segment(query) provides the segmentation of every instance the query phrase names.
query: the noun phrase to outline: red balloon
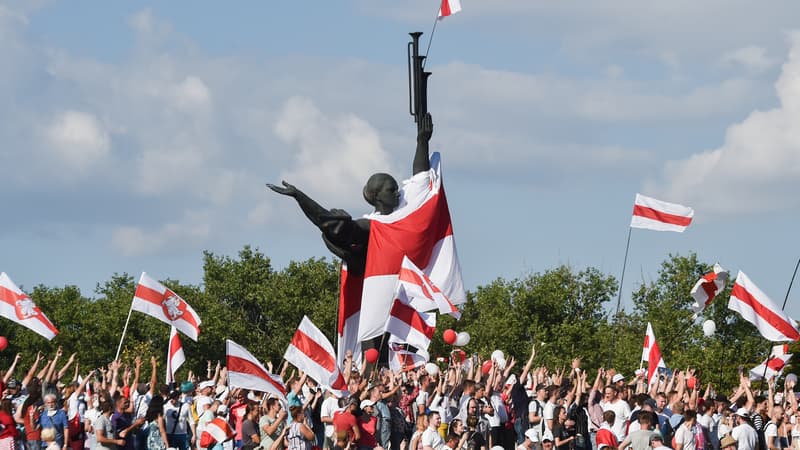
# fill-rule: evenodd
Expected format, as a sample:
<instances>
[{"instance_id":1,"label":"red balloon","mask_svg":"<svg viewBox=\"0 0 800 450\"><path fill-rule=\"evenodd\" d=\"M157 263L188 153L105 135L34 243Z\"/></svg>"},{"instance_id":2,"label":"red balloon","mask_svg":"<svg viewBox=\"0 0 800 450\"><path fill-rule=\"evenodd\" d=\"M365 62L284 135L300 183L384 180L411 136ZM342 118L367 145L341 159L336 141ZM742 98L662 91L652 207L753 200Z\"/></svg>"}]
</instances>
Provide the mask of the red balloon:
<instances>
[{"instance_id":1,"label":"red balloon","mask_svg":"<svg viewBox=\"0 0 800 450\"><path fill-rule=\"evenodd\" d=\"M8 341L6 337L2 336L0 336L0 351L2 351L6 349L8 345Z\"/></svg>"},{"instance_id":2,"label":"red balloon","mask_svg":"<svg viewBox=\"0 0 800 450\"><path fill-rule=\"evenodd\" d=\"M372 348L367 350L366 350L364 354L365 358L368 363L372 364L378 361L379 355L379 353L377 349Z\"/></svg>"},{"instance_id":3,"label":"red balloon","mask_svg":"<svg viewBox=\"0 0 800 450\"><path fill-rule=\"evenodd\" d=\"M492 366L492 361L485 361L482 366L481 371L482 369L482 374L487 375L491 372Z\"/></svg>"},{"instance_id":4,"label":"red balloon","mask_svg":"<svg viewBox=\"0 0 800 450\"><path fill-rule=\"evenodd\" d=\"M443 333L443 339L446 344L451 345L455 342L457 337L457 333L454 330L450 329L446 329Z\"/></svg>"}]
</instances>

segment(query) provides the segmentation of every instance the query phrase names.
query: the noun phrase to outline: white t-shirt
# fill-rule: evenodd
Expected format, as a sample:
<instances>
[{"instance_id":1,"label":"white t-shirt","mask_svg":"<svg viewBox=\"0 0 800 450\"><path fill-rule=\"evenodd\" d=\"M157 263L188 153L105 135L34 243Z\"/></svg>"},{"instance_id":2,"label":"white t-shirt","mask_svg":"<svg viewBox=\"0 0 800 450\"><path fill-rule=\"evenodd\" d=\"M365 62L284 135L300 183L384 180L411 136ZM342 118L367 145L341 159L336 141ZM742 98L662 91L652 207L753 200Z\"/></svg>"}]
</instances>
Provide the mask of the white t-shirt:
<instances>
[{"instance_id":1,"label":"white t-shirt","mask_svg":"<svg viewBox=\"0 0 800 450\"><path fill-rule=\"evenodd\" d=\"M500 394L496 392L492 392L490 399L491 403L495 411L495 414L501 424L506 422L508 419L508 413L505 406Z\"/></svg>"},{"instance_id":2,"label":"white t-shirt","mask_svg":"<svg viewBox=\"0 0 800 450\"><path fill-rule=\"evenodd\" d=\"M415 411L415 415L418 411L420 406L422 406L423 410L423 414L427 407L427 403L429 396L428 392L426 391L420 390L416 398L415 403L417 406L417 411Z\"/></svg>"},{"instance_id":3,"label":"white t-shirt","mask_svg":"<svg viewBox=\"0 0 800 450\"><path fill-rule=\"evenodd\" d=\"M600 405L604 412L609 410L615 412L615 419L612 431L620 442L624 441L625 435L626 424L630 417L631 413L630 407L626 401L619 399L614 402L601 402Z\"/></svg>"},{"instance_id":4,"label":"white t-shirt","mask_svg":"<svg viewBox=\"0 0 800 450\"><path fill-rule=\"evenodd\" d=\"M133 390L131 403L134 409L134 419L143 418L146 416L149 404L152 398L152 396L148 390L144 395L140 395L137 391Z\"/></svg>"},{"instance_id":5,"label":"white t-shirt","mask_svg":"<svg viewBox=\"0 0 800 450\"><path fill-rule=\"evenodd\" d=\"M696 450L696 443L694 433L688 428L683 424L675 431L674 438L674 442L683 444L681 448L674 450Z\"/></svg>"},{"instance_id":6,"label":"white t-shirt","mask_svg":"<svg viewBox=\"0 0 800 450\"><path fill-rule=\"evenodd\" d=\"M333 419L334 413L340 410L338 406L338 399L332 396L330 396L323 401L320 410L320 417L322 418L327 417ZM334 427L332 423L325 423L325 436L331 438L333 437L334 433Z\"/></svg>"},{"instance_id":7,"label":"white t-shirt","mask_svg":"<svg viewBox=\"0 0 800 450\"><path fill-rule=\"evenodd\" d=\"M92 425L91 432L86 432L85 448L90 449L94 449L96 444L96 436L93 427L95 422L100 415L101 414L99 410L95 408L87 409L84 415L84 421L88 420Z\"/></svg>"},{"instance_id":8,"label":"white t-shirt","mask_svg":"<svg viewBox=\"0 0 800 450\"><path fill-rule=\"evenodd\" d=\"M769 422L766 427L764 432L766 440L767 448L773 447L780 448L780 442L774 442L778 435L778 429L776 424Z\"/></svg>"},{"instance_id":9,"label":"white t-shirt","mask_svg":"<svg viewBox=\"0 0 800 450\"><path fill-rule=\"evenodd\" d=\"M542 422L544 422L544 430L549 431L552 433L552 429L548 425L548 420L554 420L554 409L556 405L548 401L547 401L543 408L543 416Z\"/></svg>"},{"instance_id":10,"label":"white t-shirt","mask_svg":"<svg viewBox=\"0 0 800 450\"><path fill-rule=\"evenodd\" d=\"M754 428L746 423L741 425L737 425L731 432L731 436L738 442L738 446L737 450L755 450L758 443L758 437Z\"/></svg>"},{"instance_id":11,"label":"white t-shirt","mask_svg":"<svg viewBox=\"0 0 800 450\"><path fill-rule=\"evenodd\" d=\"M437 430L434 430L429 427L423 433L421 439L423 447L430 447L436 450L441 450L445 447L445 443L440 435Z\"/></svg>"}]
</instances>

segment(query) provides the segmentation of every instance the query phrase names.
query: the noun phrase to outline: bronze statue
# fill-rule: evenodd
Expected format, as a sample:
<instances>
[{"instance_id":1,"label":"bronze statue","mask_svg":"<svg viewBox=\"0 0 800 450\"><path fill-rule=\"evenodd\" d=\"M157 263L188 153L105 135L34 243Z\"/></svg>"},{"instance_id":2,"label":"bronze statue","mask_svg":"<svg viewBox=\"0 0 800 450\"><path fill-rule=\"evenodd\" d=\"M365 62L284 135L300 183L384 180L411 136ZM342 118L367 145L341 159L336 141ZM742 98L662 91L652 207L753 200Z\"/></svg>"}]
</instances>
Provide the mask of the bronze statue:
<instances>
[{"instance_id":1,"label":"bronze statue","mask_svg":"<svg viewBox=\"0 0 800 450\"><path fill-rule=\"evenodd\" d=\"M370 229L370 220L365 218L353 219L346 211L339 209L326 209L293 185L283 181L281 186L267 184L268 187L277 193L293 197L309 220L321 230L323 240L330 251L347 263L348 271L357 275L363 275L365 266ZM369 178L363 189L363 198L375 208L375 213L383 215L391 214L400 204L401 197L398 183L391 175L384 173L376 173ZM417 144L413 162L413 175L430 170L429 142L433 131L432 117L426 112L418 127Z\"/></svg>"}]
</instances>

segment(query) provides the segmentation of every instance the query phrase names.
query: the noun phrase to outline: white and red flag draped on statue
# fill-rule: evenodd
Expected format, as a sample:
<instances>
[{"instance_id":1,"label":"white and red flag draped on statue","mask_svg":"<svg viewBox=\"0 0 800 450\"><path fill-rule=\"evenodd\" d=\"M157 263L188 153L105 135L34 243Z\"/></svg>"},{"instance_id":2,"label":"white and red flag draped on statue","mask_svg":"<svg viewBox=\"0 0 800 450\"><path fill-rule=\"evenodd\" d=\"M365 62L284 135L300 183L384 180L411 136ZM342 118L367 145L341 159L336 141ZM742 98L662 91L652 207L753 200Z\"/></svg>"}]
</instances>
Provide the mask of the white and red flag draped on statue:
<instances>
[{"instance_id":1,"label":"white and red flag draped on statue","mask_svg":"<svg viewBox=\"0 0 800 450\"><path fill-rule=\"evenodd\" d=\"M203 448L213 447L215 443L222 443L235 437L235 432L224 417L216 417L206 425L201 435L199 445Z\"/></svg>"},{"instance_id":2,"label":"white and red flag draped on statue","mask_svg":"<svg viewBox=\"0 0 800 450\"><path fill-rule=\"evenodd\" d=\"M435 332L436 320L435 313L427 313L419 311L408 303L409 301L405 294L404 288L400 286L397 293L397 297L394 302L390 311L385 327L385 331L390 334L389 342L405 343L413 346L419 349L428 349L431 340Z\"/></svg>"},{"instance_id":3,"label":"white and red flag draped on statue","mask_svg":"<svg viewBox=\"0 0 800 450\"><path fill-rule=\"evenodd\" d=\"M425 312L433 310L438 308L439 312L443 314L449 314L458 319L462 315L458 309L430 279L424 272L420 269L406 256L402 262L398 280L398 290L403 289L410 305L420 311Z\"/></svg>"},{"instance_id":4,"label":"white and red flag draped on statue","mask_svg":"<svg viewBox=\"0 0 800 450\"><path fill-rule=\"evenodd\" d=\"M770 379L781 375L784 368L793 354L788 354L788 347L787 343L782 345L774 346L767 360L761 364L750 370L749 376L751 380L754 380L763 378Z\"/></svg>"},{"instance_id":5,"label":"white and red flag draped on statue","mask_svg":"<svg viewBox=\"0 0 800 450\"><path fill-rule=\"evenodd\" d=\"M419 173L403 182L399 207L389 215L371 214L366 216L371 220L369 241L363 285L358 339L364 341L381 335L392 303L403 259L407 256L416 266L420 268L453 304L462 304L467 300L456 250L449 210L442 181L439 153L434 153L431 158L429 171Z\"/></svg>"},{"instance_id":6,"label":"white and red flag draped on statue","mask_svg":"<svg viewBox=\"0 0 800 450\"><path fill-rule=\"evenodd\" d=\"M795 341L800 340L800 333L797 328L796 322L787 315L740 270L732 290L728 308L739 313L744 319L751 323L758 329L762 336L768 340L777 342L784 341Z\"/></svg>"},{"instance_id":7,"label":"white and red flag draped on statue","mask_svg":"<svg viewBox=\"0 0 800 450\"><path fill-rule=\"evenodd\" d=\"M347 385L337 365L336 357L333 346L321 331L312 323L308 317L304 316L284 355L285 359L324 387L337 391L339 397L347 391Z\"/></svg>"},{"instance_id":8,"label":"white and red flag draped on statue","mask_svg":"<svg viewBox=\"0 0 800 450\"><path fill-rule=\"evenodd\" d=\"M661 201L653 198L647 197L637 193L635 199L634 207L630 227L637 228L648 229L658 231L668 231L683 232L691 223L694 213L692 208L678 204Z\"/></svg>"},{"instance_id":9,"label":"white and red flag draped on statue","mask_svg":"<svg viewBox=\"0 0 800 450\"><path fill-rule=\"evenodd\" d=\"M56 328L27 294L24 293L8 276L5 272L0 272L0 315L29 329L51 341L59 332Z\"/></svg>"},{"instance_id":10,"label":"white and red flag draped on statue","mask_svg":"<svg viewBox=\"0 0 800 450\"><path fill-rule=\"evenodd\" d=\"M280 377L271 373L248 351L243 347L231 340L226 340L226 344L228 379L228 384L231 388L236 387L274 394L285 402L286 400L286 389L284 384Z\"/></svg>"},{"instance_id":11,"label":"white and red flag draped on statue","mask_svg":"<svg viewBox=\"0 0 800 450\"><path fill-rule=\"evenodd\" d=\"M163 285L143 272L136 288L131 308L167 323L196 342L200 331L201 319L185 300Z\"/></svg>"},{"instance_id":12,"label":"white and red flag draped on statue","mask_svg":"<svg viewBox=\"0 0 800 450\"><path fill-rule=\"evenodd\" d=\"M414 352L407 350L402 344L389 342L389 346L388 361L390 369L395 373L403 371L407 371L422 366L429 361L429 354L424 350L418 350Z\"/></svg>"},{"instance_id":13,"label":"white and red flag draped on statue","mask_svg":"<svg viewBox=\"0 0 800 450\"><path fill-rule=\"evenodd\" d=\"M180 338L174 325L171 329L168 344L166 371L166 383L169 384L174 382L175 380L174 376L178 369L185 361L185 356Z\"/></svg>"},{"instance_id":14,"label":"white and red flag draped on statue","mask_svg":"<svg viewBox=\"0 0 800 450\"><path fill-rule=\"evenodd\" d=\"M439 19L446 17L461 11L461 4L460 0L442 0L440 8L438 14Z\"/></svg>"},{"instance_id":15,"label":"white and red flag draped on statue","mask_svg":"<svg viewBox=\"0 0 800 450\"><path fill-rule=\"evenodd\" d=\"M729 278L729 272L724 269L719 263L715 263L712 271L702 276L693 287L690 292L695 301L691 308L695 311L695 316L703 312L706 307L711 303L718 294L724 290L726 283Z\"/></svg>"},{"instance_id":16,"label":"white and red flag draped on statue","mask_svg":"<svg viewBox=\"0 0 800 450\"><path fill-rule=\"evenodd\" d=\"M648 384L652 384L657 379L658 373L658 368L666 368L665 364L658 345L650 322L648 322L647 325L646 334L643 347L642 360L648 362L647 376Z\"/></svg>"}]
</instances>

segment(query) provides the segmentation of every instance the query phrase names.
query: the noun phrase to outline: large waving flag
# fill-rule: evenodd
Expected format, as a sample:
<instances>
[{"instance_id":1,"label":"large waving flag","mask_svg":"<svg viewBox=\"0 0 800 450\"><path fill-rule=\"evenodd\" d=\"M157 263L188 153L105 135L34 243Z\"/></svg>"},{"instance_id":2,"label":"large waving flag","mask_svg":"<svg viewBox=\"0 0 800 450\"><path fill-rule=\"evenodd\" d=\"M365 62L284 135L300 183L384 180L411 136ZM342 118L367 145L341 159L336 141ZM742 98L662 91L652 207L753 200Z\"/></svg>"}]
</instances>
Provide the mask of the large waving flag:
<instances>
[{"instance_id":1,"label":"large waving flag","mask_svg":"<svg viewBox=\"0 0 800 450\"><path fill-rule=\"evenodd\" d=\"M417 352L413 352L406 349L402 344L396 343L389 343L389 366L392 371L396 373L403 371L413 370L415 368L423 366L427 362L429 361L429 354L424 350L417 350Z\"/></svg>"},{"instance_id":2,"label":"large waving flag","mask_svg":"<svg viewBox=\"0 0 800 450\"><path fill-rule=\"evenodd\" d=\"M175 380L175 374L180 366L185 362L185 356L180 338L174 325L171 329L168 344L166 371L166 383L171 385Z\"/></svg>"},{"instance_id":3,"label":"large waving flag","mask_svg":"<svg viewBox=\"0 0 800 450\"><path fill-rule=\"evenodd\" d=\"M355 274L349 272L346 263L342 262L340 273L340 290L337 327L338 340L337 344L339 365L344 365L344 360L348 351L352 353L354 367L360 367L362 351L358 333L361 305L361 298L363 286L363 276Z\"/></svg>"},{"instance_id":4,"label":"large waving flag","mask_svg":"<svg viewBox=\"0 0 800 450\"><path fill-rule=\"evenodd\" d=\"M693 287L690 292L695 301L691 308L695 311L695 316L703 312L706 307L711 303L718 294L724 290L726 283L729 278L729 273L717 263L713 266L713 271L702 276Z\"/></svg>"},{"instance_id":5,"label":"large waving flag","mask_svg":"<svg viewBox=\"0 0 800 450\"><path fill-rule=\"evenodd\" d=\"M440 8L438 14L439 19L446 17L461 11L461 4L460 0L442 0Z\"/></svg>"},{"instance_id":6,"label":"large waving flag","mask_svg":"<svg viewBox=\"0 0 800 450\"><path fill-rule=\"evenodd\" d=\"M235 433L228 422L222 417L217 417L208 423L201 434L200 441L199 443L201 448L206 448L213 447L215 443L222 443L235 437Z\"/></svg>"},{"instance_id":7,"label":"large waving flag","mask_svg":"<svg viewBox=\"0 0 800 450\"><path fill-rule=\"evenodd\" d=\"M190 307L186 301L169 289L143 272L136 288L131 308L160 320L172 326L196 342L200 331L201 321L199 315Z\"/></svg>"},{"instance_id":8,"label":"large waving flag","mask_svg":"<svg viewBox=\"0 0 800 450\"><path fill-rule=\"evenodd\" d=\"M784 341L795 341L800 340L800 333L797 328L796 322L787 315L740 270L732 290L728 308L741 314L744 319L751 323L758 329L762 336L768 340L777 342Z\"/></svg>"},{"instance_id":9,"label":"large waving flag","mask_svg":"<svg viewBox=\"0 0 800 450\"><path fill-rule=\"evenodd\" d=\"M27 294L24 293L10 278L5 272L0 272L0 315L29 329L51 341L59 332L56 328Z\"/></svg>"},{"instance_id":10,"label":"large waving flag","mask_svg":"<svg viewBox=\"0 0 800 450\"><path fill-rule=\"evenodd\" d=\"M630 227L637 228L648 229L658 231L667 231L682 232L688 227L692 220L695 211L692 208L678 204L670 203L647 197L637 193L635 199L634 207Z\"/></svg>"},{"instance_id":11,"label":"large waving flag","mask_svg":"<svg viewBox=\"0 0 800 450\"><path fill-rule=\"evenodd\" d=\"M337 391L340 395L347 390L347 385L337 365L336 357L333 346L321 331L312 323L308 317L304 316L284 355L286 360L315 380L322 386Z\"/></svg>"},{"instance_id":12,"label":"large waving flag","mask_svg":"<svg viewBox=\"0 0 800 450\"><path fill-rule=\"evenodd\" d=\"M656 381L658 374L658 368L666 368L665 364L658 345L650 322L647 322L646 334L643 347L642 360L648 362L648 367L647 376L648 384L651 384Z\"/></svg>"},{"instance_id":13,"label":"large waving flag","mask_svg":"<svg viewBox=\"0 0 800 450\"><path fill-rule=\"evenodd\" d=\"M375 213L366 216L371 220L369 242L359 308L355 308L360 313L358 336L359 342L382 335L393 300L402 262L406 256L428 276L454 304L462 304L467 300L456 250L449 210L442 181L439 153L434 153L431 158L431 170L417 174L402 183L400 207L387 216Z\"/></svg>"},{"instance_id":14,"label":"large waving flag","mask_svg":"<svg viewBox=\"0 0 800 450\"><path fill-rule=\"evenodd\" d=\"M402 262L398 282L398 290L403 289L410 304L420 311L426 312L438 308L440 313L453 315L457 320L462 315L458 309L447 297L430 279L424 272L420 269L406 256Z\"/></svg>"},{"instance_id":15,"label":"large waving flag","mask_svg":"<svg viewBox=\"0 0 800 450\"><path fill-rule=\"evenodd\" d=\"M408 299L405 298L404 291L401 287L398 293L398 297L393 304L385 327L385 331L390 334L389 342L406 343L420 349L427 349L435 332L436 320L435 314L422 312L408 304Z\"/></svg>"},{"instance_id":16,"label":"large waving flag","mask_svg":"<svg viewBox=\"0 0 800 450\"><path fill-rule=\"evenodd\" d=\"M761 364L750 370L749 377L751 380L755 380L763 378L770 379L781 375L783 370L793 354L788 354L788 345L782 345L774 346L767 360Z\"/></svg>"},{"instance_id":17,"label":"large waving flag","mask_svg":"<svg viewBox=\"0 0 800 450\"><path fill-rule=\"evenodd\" d=\"M228 373L228 384L231 388L236 387L259 391L274 394L286 402L286 388L279 376L271 374L254 356L243 347L231 340L226 340L227 365Z\"/></svg>"}]
</instances>

